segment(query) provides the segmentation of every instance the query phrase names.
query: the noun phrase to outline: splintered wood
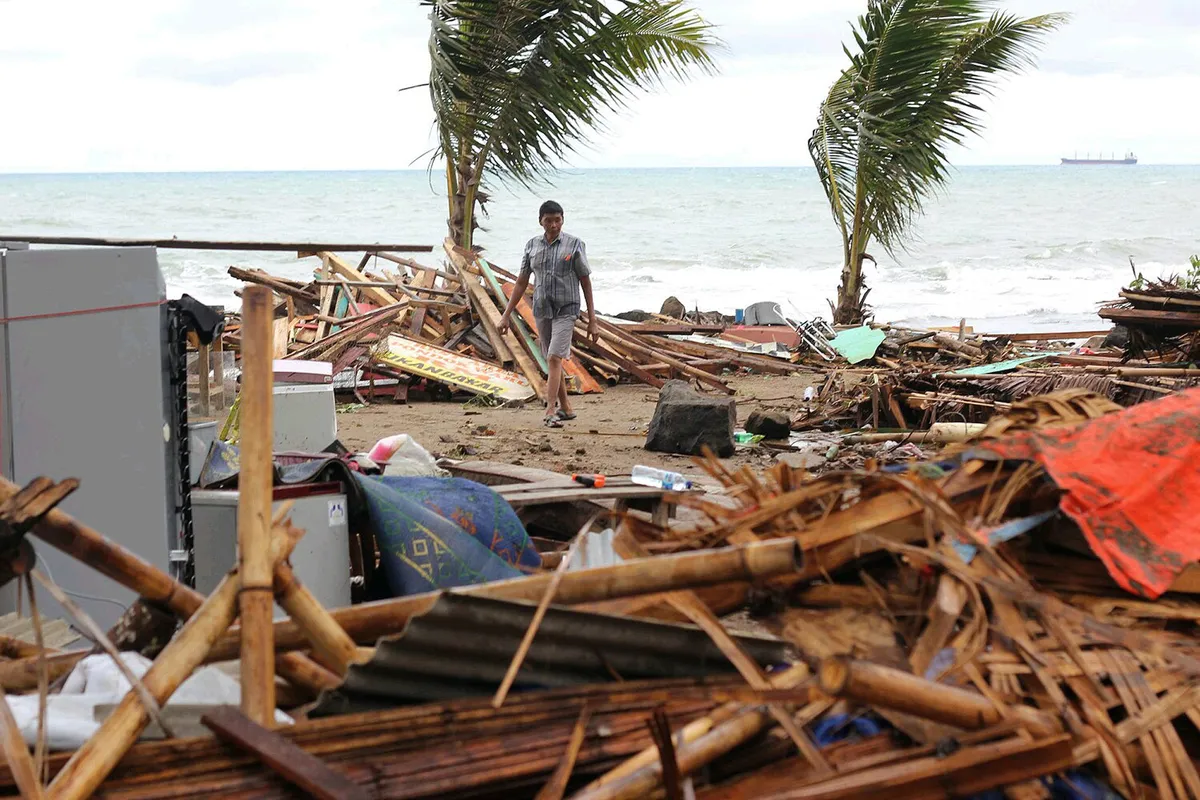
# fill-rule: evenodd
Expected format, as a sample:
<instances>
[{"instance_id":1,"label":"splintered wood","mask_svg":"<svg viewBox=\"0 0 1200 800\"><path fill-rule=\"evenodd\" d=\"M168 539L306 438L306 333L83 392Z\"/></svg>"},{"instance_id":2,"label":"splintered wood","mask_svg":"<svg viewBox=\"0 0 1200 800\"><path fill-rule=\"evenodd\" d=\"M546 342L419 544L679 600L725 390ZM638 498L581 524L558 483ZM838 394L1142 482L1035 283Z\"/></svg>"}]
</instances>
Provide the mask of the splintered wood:
<instances>
[{"instance_id":1,"label":"splintered wood","mask_svg":"<svg viewBox=\"0 0 1200 800\"><path fill-rule=\"evenodd\" d=\"M897 730L907 745L893 738L885 760L872 752L856 763L833 760L837 775L825 778L807 759L797 756L697 793L700 798L858 797L879 790L891 797L958 796L1083 767L1127 797L1200 798L1200 736L1200 642L1194 636L1200 605L1184 598L1143 601L1122 594L1094 557L1082 555L1069 530L1054 530L992 546L979 530L1056 506L1057 493L1036 469L972 462L944 477L863 472L813 478L782 464L760 475L747 468L732 472L710 456L696 460L722 485L724 502L682 494L677 501L701 514L701 521L661 529L632 514L623 517L618 536L635 537L646 552L667 553L790 536L805 552L802 569L762 586L774 595L759 623L795 646L817 669L816 688L851 714L867 712ZM1078 391L1021 405L994 434L1015 428L1053 426L1111 411L1111 402ZM696 592L717 612L731 611L751 596ZM680 603L665 597L630 612L669 619ZM579 795L589 799L639 796L635 792L596 791ZM942 751L953 740L954 756Z\"/></svg>"},{"instance_id":2,"label":"splintered wood","mask_svg":"<svg viewBox=\"0 0 1200 800\"><path fill-rule=\"evenodd\" d=\"M275 293L277 357L330 361L337 376L364 401L381 393L397 394L395 386L424 380L502 401L544 398L548 364L542 352L532 308L533 288L516 305L510 328L502 335L499 330L502 313L512 296L517 277L446 240L444 270L384 252L370 253L356 267L333 252L299 253L319 260L312 282L277 277L258 269L228 268L232 278L270 288ZM581 314L570 357L564 361L567 390L574 394L603 393L604 387L628 379L659 388L669 378L689 379L714 392L733 393L722 374L726 370L788 375L801 367L786 360L722 347L705 341L684 340L690 333L720 331L720 327L661 322L626 326L599 320L595 337L589 337L585 314ZM223 344L232 349L241 349L241 322L234 317L227 326Z\"/></svg>"}]
</instances>

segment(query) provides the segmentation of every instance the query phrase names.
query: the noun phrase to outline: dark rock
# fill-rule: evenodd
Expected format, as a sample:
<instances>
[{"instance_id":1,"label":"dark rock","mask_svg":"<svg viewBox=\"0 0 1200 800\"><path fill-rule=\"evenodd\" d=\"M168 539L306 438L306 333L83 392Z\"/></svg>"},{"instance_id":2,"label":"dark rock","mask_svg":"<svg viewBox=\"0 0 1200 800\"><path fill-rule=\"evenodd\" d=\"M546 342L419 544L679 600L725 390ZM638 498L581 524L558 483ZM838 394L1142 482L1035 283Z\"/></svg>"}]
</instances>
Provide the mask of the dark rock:
<instances>
[{"instance_id":1,"label":"dark rock","mask_svg":"<svg viewBox=\"0 0 1200 800\"><path fill-rule=\"evenodd\" d=\"M663 304L660 310L660 314L678 319L683 319L687 313L686 308L678 298L671 295Z\"/></svg>"},{"instance_id":2,"label":"dark rock","mask_svg":"<svg viewBox=\"0 0 1200 800\"><path fill-rule=\"evenodd\" d=\"M648 312L640 310L631 310L614 315L618 318L636 323L640 323L653 319L654 315Z\"/></svg>"},{"instance_id":3,"label":"dark rock","mask_svg":"<svg viewBox=\"0 0 1200 800\"><path fill-rule=\"evenodd\" d=\"M1121 325L1116 325L1106 336L1103 343L1103 347L1124 350L1127 346L1129 342L1129 329Z\"/></svg>"},{"instance_id":4,"label":"dark rock","mask_svg":"<svg viewBox=\"0 0 1200 800\"><path fill-rule=\"evenodd\" d=\"M755 410L747 419L744 426L746 431L752 434L761 435L767 439L788 439L791 431L791 420L786 414L776 411L767 411Z\"/></svg>"},{"instance_id":5,"label":"dark rock","mask_svg":"<svg viewBox=\"0 0 1200 800\"><path fill-rule=\"evenodd\" d=\"M673 380L667 382L660 391L659 400L649 427L644 448L651 451L689 455L699 455L703 445L707 445L720 457L730 457L734 452L733 430L736 423L736 406L733 398L701 395L684 381Z\"/></svg>"}]
</instances>

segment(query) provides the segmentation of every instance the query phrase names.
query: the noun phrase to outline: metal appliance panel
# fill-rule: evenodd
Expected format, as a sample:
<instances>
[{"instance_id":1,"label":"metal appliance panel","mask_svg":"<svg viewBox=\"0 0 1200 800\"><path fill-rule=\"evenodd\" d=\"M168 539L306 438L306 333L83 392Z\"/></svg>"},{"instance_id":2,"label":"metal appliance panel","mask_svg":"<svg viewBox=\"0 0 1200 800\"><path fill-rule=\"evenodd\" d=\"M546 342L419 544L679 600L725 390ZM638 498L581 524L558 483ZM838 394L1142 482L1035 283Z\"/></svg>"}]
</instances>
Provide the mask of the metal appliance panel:
<instances>
[{"instance_id":1,"label":"metal appliance panel","mask_svg":"<svg viewBox=\"0 0 1200 800\"><path fill-rule=\"evenodd\" d=\"M339 492L314 494L291 498L293 523L306 531L292 554L291 564L296 576L326 608L350 606L351 602L349 529L345 494ZM212 591L237 561L237 512L238 490L193 490L192 495L196 589L206 595ZM274 616L278 619L288 615L277 605ZM272 506L276 509L285 501L277 499Z\"/></svg>"},{"instance_id":2,"label":"metal appliance panel","mask_svg":"<svg viewBox=\"0 0 1200 800\"><path fill-rule=\"evenodd\" d=\"M174 538L174 446L171 432L167 369L165 287L154 248L13 250L3 254L4 372L0 379L0 406L3 410L4 472L21 485L38 476L81 479L81 488L62 505L63 510L166 571L169 544ZM87 566L34 539L40 557L59 586L76 594L76 600L103 627L111 626L135 595ZM10 586L0 593L0 613L16 609L15 590ZM43 615L66 617L66 613L47 595L39 603Z\"/></svg>"},{"instance_id":3,"label":"metal appliance panel","mask_svg":"<svg viewBox=\"0 0 1200 800\"><path fill-rule=\"evenodd\" d=\"M273 447L276 452L296 451L308 453L320 452L337 439L334 387L330 384L275 384L273 391Z\"/></svg>"}]
</instances>

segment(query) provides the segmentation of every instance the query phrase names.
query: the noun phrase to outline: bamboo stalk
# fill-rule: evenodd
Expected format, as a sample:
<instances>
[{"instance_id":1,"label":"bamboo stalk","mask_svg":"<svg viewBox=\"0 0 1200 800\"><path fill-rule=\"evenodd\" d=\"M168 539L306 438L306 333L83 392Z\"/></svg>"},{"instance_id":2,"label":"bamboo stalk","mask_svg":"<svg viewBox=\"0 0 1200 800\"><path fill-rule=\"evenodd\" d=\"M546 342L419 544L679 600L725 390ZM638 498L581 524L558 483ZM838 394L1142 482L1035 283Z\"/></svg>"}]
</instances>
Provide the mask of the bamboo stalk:
<instances>
[{"instance_id":1,"label":"bamboo stalk","mask_svg":"<svg viewBox=\"0 0 1200 800\"><path fill-rule=\"evenodd\" d=\"M36 643L39 648L37 677L38 681L38 704L37 733L34 752L34 762L35 770L39 778L48 777L45 772L47 745L47 711L49 692L49 678L45 655L45 645L41 623L41 619L31 575L27 573L21 578L29 595L30 611Z\"/></svg>"},{"instance_id":2,"label":"bamboo stalk","mask_svg":"<svg viewBox=\"0 0 1200 800\"><path fill-rule=\"evenodd\" d=\"M307 636L315 651L334 668L336 675L344 677L351 664L359 660L356 644L332 617L329 612L296 577L289 565L280 562L275 568L275 581L276 599Z\"/></svg>"},{"instance_id":3,"label":"bamboo stalk","mask_svg":"<svg viewBox=\"0 0 1200 800\"><path fill-rule=\"evenodd\" d=\"M755 736L767 726L771 718L764 708L745 708L741 713L709 731L695 740L677 748L678 769L681 775L688 775ZM634 800L652 795L662 781L663 767L656 757L651 765L644 767L617 781L593 786L573 795L572 800Z\"/></svg>"},{"instance_id":4,"label":"bamboo stalk","mask_svg":"<svg viewBox=\"0 0 1200 800\"><path fill-rule=\"evenodd\" d=\"M654 791L661 771L657 749L651 745L594 781L574 796L573 800L598 800L602 798L639 797ZM728 726L745 713L747 706L736 703L727 703L708 716L689 723L677 734L681 771L685 774L691 771L683 769L683 753L692 753L698 742L718 730L725 729L717 738L725 742L730 732ZM798 686L809 678L810 673L806 665L798 664L768 678L771 687L784 689ZM769 715L764 711L760 713L762 726L768 723ZM761 730L761 726L754 731L746 731L746 738ZM615 790L617 794L607 794Z\"/></svg>"},{"instance_id":5,"label":"bamboo stalk","mask_svg":"<svg viewBox=\"0 0 1200 800\"><path fill-rule=\"evenodd\" d=\"M79 624L95 644L99 645L113 661L118 670L129 683L138 696L151 718L165 733L170 738L174 738L175 734L162 716L160 707L145 687L141 680L133 673L121 657L111 640L93 619L54 583L50 581L35 568L29 572Z\"/></svg>"},{"instance_id":6,"label":"bamboo stalk","mask_svg":"<svg viewBox=\"0 0 1200 800\"><path fill-rule=\"evenodd\" d=\"M240 589L239 608L243 632L240 651L241 711L253 721L264 726L272 726L275 707L273 628L274 599L272 589L273 577L269 554L273 478L272 321L269 290L254 285L244 292L242 312L242 413L238 510L237 516ZM332 254L322 254L323 259L333 259Z\"/></svg>"},{"instance_id":7,"label":"bamboo stalk","mask_svg":"<svg viewBox=\"0 0 1200 800\"><path fill-rule=\"evenodd\" d=\"M576 605L624 597L737 582L751 582L796 572L801 566L800 550L793 539L775 539L747 545L628 561L620 564L566 573L556 593L556 603L563 605ZM440 591L330 610L330 615L355 642L371 645L379 636L396 633L410 617L429 611L441 595ZM454 589L459 593L500 599L535 601L541 598L553 576L546 574ZM289 619L275 623L275 647L281 651L307 648L307 639L298 625ZM234 659L239 651L240 627L234 626L213 648L210 661Z\"/></svg>"},{"instance_id":8,"label":"bamboo stalk","mask_svg":"<svg viewBox=\"0 0 1200 800\"><path fill-rule=\"evenodd\" d=\"M1000 723L1006 716L1017 718L1036 736L1050 736L1061 732L1062 726L1056 719L1036 709L1021 705L1009 707L1005 713L984 696L959 688L932 682L906 672L868 662L836 657L822 661L818 673L821 690L831 696L848 698L860 703L902 712L968 730L977 730Z\"/></svg>"},{"instance_id":9,"label":"bamboo stalk","mask_svg":"<svg viewBox=\"0 0 1200 800\"><path fill-rule=\"evenodd\" d=\"M233 621L241 582L240 577L235 573L227 576L160 654L144 677L143 682L159 704L165 703L170 696L203 660L209 646ZM100 728L72 757L51 783L49 796L55 800L83 800L95 791L136 740L149 721L144 707L132 692L126 696Z\"/></svg>"},{"instance_id":10,"label":"bamboo stalk","mask_svg":"<svg viewBox=\"0 0 1200 800\"><path fill-rule=\"evenodd\" d=\"M0 747L22 798L29 798L33 800L41 800L45 795L32 757L15 719L2 686L0 686Z\"/></svg>"},{"instance_id":11,"label":"bamboo stalk","mask_svg":"<svg viewBox=\"0 0 1200 800\"><path fill-rule=\"evenodd\" d=\"M582 539L595 521L600 511L588 520L555 570L549 583L536 608L532 619L493 699L493 706L499 708L503 703L531 646L542 621L566 572L568 566Z\"/></svg>"},{"instance_id":12,"label":"bamboo stalk","mask_svg":"<svg viewBox=\"0 0 1200 800\"><path fill-rule=\"evenodd\" d=\"M204 660L212 645L234 620L241 587L240 575L234 572L226 576L158 656L143 677L143 683L159 706L165 702ZM51 783L48 795L54 800L83 800L95 791L134 743L150 721L147 711L135 692L130 691L90 739L78 749ZM296 537L288 530L271 535L269 557L273 563L288 556L296 544Z\"/></svg>"}]
</instances>

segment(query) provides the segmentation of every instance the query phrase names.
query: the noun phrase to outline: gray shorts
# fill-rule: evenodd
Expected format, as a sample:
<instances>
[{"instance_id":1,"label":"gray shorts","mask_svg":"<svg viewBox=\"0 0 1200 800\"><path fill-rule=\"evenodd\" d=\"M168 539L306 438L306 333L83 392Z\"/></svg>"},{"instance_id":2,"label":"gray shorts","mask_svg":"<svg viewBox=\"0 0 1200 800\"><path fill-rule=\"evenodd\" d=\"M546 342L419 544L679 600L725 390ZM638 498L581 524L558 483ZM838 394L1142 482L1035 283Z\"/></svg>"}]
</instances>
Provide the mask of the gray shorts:
<instances>
[{"instance_id":1,"label":"gray shorts","mask_svg":"<svg viewBox=\"0 0 1200 800\"><path fill-rule=\"evenodd\" d=\"M544 356L548 357L552 355L565 359L570 357L570 353L576 316L562 316L551 318L536 318L540 348Z\"/></svg>"}]
</instances>

